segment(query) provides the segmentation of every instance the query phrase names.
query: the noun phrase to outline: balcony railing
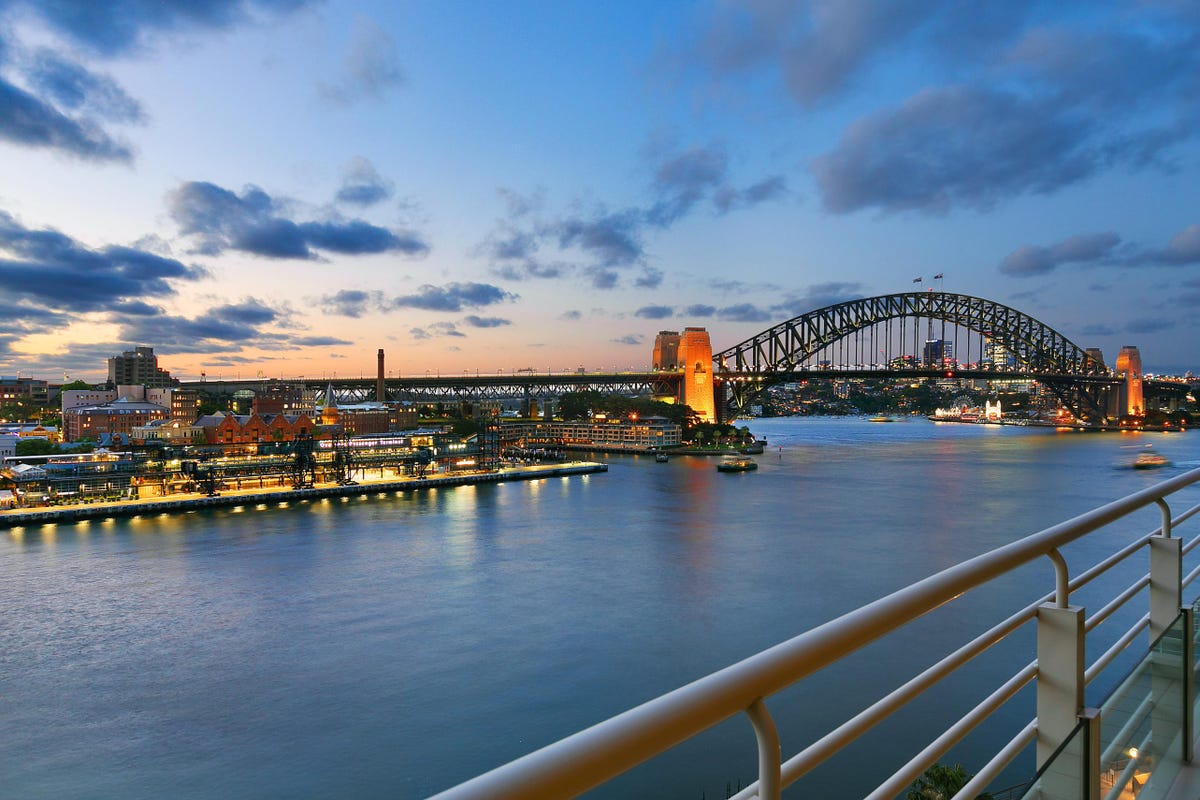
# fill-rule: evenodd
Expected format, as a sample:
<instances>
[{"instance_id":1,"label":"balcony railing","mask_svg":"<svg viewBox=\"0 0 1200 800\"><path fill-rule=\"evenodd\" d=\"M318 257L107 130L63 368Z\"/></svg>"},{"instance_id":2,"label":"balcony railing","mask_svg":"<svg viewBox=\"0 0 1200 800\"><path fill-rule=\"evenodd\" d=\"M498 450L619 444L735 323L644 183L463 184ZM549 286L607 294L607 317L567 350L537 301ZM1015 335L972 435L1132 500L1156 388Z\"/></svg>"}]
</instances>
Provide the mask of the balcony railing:
<instances>
[{"instance_id":1,"label":"balcony railing","mask_svg":"<svg viewBox=\"0 0 1200 800\"><path fill-rule=\"evenodd\" d=\"M1194 684L1192 609L1183 607L1183 591L1200 573L1200 566L1184 575L1184 557L1200 544L1200 535L1184 545L1175 529L1200 512L1198 503L1173 516L1169 502L1184 505L1178 493L1200 481L1200 469L1195 469L949 568L721 670L436 795L437 800L575 797L739 714L747 717L758 743L758 780L733 796L737 800L755 797L777 800L782 791L919 696L937 692L939 681L1032 622L1036 629L1036 653L981 702L922 747L867 796L873 800L893 799L1028 684L1036 685L1036 716L1013 734L954 797L971 798L986 790L1027 747L1037 747L1024 796L1048 798L1125 798L1155 779L1160 789L1192 755ZM886 635L903 635L903 627L924 615L1044 557L1054 566L1054 591L1025 605L785 760L777 727L767 705L775 695ZM1144 557L1149 567L1090 614L1072 603L1072 592ZM1123 609L1137 597L1148 609L1086 668L1084 655L1088 637L1104 620L1128 617ZM1139 664L1097 709L1084 706L1085 688L1107 668L1131 659ZM1098 562L1072 577L1062 548L1084 540L1110 543L1119 538L1121 544ZM1161 525L1148 533L1121 536L1110 525L1155 504L1161 511Z\"/></svg>"}]
</instances>

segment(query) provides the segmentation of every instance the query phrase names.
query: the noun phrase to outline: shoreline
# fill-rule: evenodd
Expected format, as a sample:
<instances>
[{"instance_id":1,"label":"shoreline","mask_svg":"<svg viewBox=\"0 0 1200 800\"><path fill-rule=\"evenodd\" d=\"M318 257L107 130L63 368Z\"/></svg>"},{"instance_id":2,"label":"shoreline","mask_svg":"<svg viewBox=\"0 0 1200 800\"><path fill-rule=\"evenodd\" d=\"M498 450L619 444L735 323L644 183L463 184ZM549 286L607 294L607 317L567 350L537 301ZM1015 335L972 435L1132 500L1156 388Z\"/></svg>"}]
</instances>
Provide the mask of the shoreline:
<instances>
[{"instance_id":1,"label":"shoreline","mask_svg":"<svg viewBox=\"0 0 1200 800\"><path fill-rule=\"evenodd\" d=\"M349 485L329 485L303 489L279 488L229 491L212 496L196 494L178 496L172 499L160 498L32 509L0 509L0 528L13 528L119 517L181 513L210 508L232 507L264 503L285 506L295 501L391 492L418 491L435 488L570 476L606 472L608 464L578 461L560 464L512 467L485 473L467 473L440 477L366 481Z\"/></svg>"}]
</instances>

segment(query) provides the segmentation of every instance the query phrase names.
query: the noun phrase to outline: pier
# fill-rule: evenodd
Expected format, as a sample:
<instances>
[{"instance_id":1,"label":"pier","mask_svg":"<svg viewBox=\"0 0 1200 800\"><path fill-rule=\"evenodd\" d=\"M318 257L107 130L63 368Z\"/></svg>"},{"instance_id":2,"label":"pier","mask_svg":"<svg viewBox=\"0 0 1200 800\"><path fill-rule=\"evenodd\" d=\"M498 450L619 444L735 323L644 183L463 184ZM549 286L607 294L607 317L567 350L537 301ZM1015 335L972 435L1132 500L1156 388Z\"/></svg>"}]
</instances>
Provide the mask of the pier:
<instances>
[{"instance_id":1,"label":"pier","mask_svg":"<svg viewBox=\"0 0 1200 800\"><path fill-rule=\"evenodd\" d=\"M607 464L595 462L573 462L562 464L534 465L506 468L497 471L462 473L435 477L369 481L349 484L333 484L300 489L280 488L265 490L235 490L210 496L197 494L161 499L135 500L33 509L0 510L0 528L8 528L118 517L129 517L167 513L184 513L204 509L233 507L251 504L287 505L295 502L393 492L412 492L438 488L583 475L608 471Z\"/></svg>"}]
</instances>

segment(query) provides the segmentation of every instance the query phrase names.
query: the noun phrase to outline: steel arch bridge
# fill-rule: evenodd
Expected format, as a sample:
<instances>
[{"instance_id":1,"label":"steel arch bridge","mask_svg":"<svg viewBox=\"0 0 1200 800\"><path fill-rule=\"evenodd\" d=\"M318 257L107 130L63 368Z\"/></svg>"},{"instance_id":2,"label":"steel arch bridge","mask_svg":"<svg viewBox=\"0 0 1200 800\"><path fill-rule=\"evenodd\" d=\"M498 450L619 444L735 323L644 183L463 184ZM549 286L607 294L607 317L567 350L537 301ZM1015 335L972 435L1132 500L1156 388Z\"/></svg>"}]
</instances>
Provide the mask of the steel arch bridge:
<instances>
[{"instance_id":1,"label":"steel arch bridge","mask_svg":"<svg viewBox=\"0 0 1200 800\"><path fill-rule=\"evenodd\" d=\"M957 378L1033 378L1048 386L1078 418L1096 425L1108 421L1101 392L1118 380L1101 362L1048 325L1016 309L983 298L928 290L864 298L827 306L787 320L713 356L715 371L730 417L740 414L767 386L814 375L804 363L846 341L867 331L873 337L865 360L860 340L858 361L819 369L828 376L895 377L900 374L938 378L948 371L942 358L936 361L886 357L876 364L874 335L879 331L886 341L888 355L898 332L901 353L908 335L905 323L910 320L914 349L919 337L921 323L936 321L976 333L1011 355L1011 363L954 364L950 369Z\"/></svg>"}]
</instances>

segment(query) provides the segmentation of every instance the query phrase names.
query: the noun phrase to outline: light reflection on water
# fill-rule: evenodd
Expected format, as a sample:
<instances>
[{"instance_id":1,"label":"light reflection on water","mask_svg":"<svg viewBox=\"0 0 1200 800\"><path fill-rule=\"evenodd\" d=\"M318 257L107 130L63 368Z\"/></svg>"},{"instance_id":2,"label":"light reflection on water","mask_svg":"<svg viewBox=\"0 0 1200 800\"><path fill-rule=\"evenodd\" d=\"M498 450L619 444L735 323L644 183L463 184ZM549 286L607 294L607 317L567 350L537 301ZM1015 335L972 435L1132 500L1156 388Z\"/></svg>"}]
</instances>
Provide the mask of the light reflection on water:
<instances>
[{"instance_id":1,"label":"light reflection on water","mask_svg":"<svg viewBox=\"0 0 1200 800\"><path fill-rule=\"evenodd\" d=\"M884 425L855 420L756 421L749 426L771 442L754 474L724 475L704 458L611 457L609 473L579 478L463 487L343 503L305 503L235 514L228 510L9 531L0 536L0 759L6 791L17 797L422 797L805 630L928 574L1200 463L1197 434L1118 436L905 421ZM881 643L771 702L787 748L794 750L944 653L949 641L992 624L997 603L1050 588L1053 572L1040 563L981 597L971 596L913 627L918 646ZM753 775L753 734L740 719L635 772L599 796L698 799ZM811 796L855 796L871 789L874 766L933 724L918 714L883 727L883 737L812 778ZM1155 474L1119 468L1127 446L1150 442L1176 464ZM1104 545L1157 526L1156 509L1133 524L1067 554L1081 564ZM1025 650L978 660L992 686L1030 659ZM949 683L946 698L977 703L980 687L968 680Z\"/></svg>"}]
</instances>

